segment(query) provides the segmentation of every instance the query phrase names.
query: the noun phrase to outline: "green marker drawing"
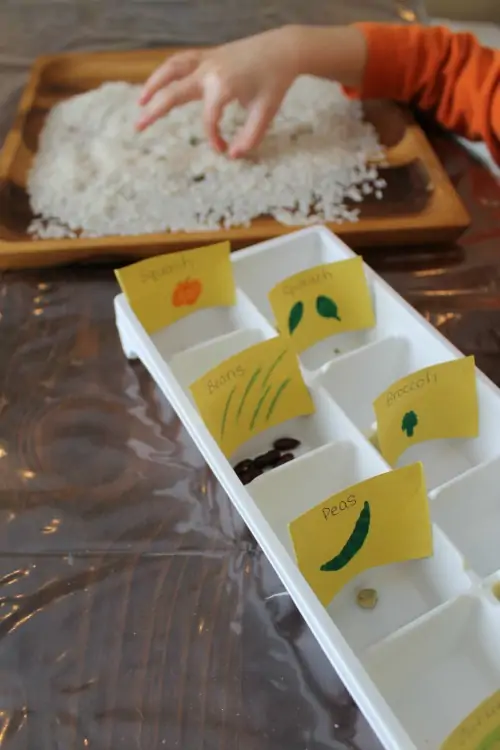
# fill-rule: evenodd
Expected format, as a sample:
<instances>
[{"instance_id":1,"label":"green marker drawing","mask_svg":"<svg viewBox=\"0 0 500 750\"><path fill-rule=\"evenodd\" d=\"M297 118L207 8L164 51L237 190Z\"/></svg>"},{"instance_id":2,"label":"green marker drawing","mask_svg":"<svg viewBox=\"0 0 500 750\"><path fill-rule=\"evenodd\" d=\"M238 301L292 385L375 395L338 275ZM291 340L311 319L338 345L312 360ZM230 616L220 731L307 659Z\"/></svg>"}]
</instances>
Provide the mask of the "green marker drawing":
<instances>
[{"instance_id":1,"label":"green marker drawing","mask_svg":"<svg viewBox=\"0 0 500 750\"><path fill-rule=\"evenodd\" d=\"M285 389L291 381L290 377L284 381L282 383L278 389L268 409L266 417L266 421L268 421L273 412L277 402Z\"/></svg>"},{"instance_id":2,"label":"green marker drawing","mask_svg":"<svg viewBox=\"0 0 500 750\"><path fill-rule=\"evenodd\" d=\"M341 323L341 319L338 313L338 307L334 300L327 296L321 295L316 298L316 307L317 313L322 317L335 319Z\"/></svg>"},{"instance_id":3,"label":"green marker drawing","mask_svg":"<svg viewBox=\"0 0 500 750\"><path fill-rule=\"evenodd\" d=\"M415 428L418 424L418 417L414 411L408 411L404 416L402 420L401 427L402 430L407 436L409 438L413 437Z\"/></svg>"},{"instance_id":4,"label":"green marker drawing","mask_svg":"<svg viewBox=\"0 0 500 750\"><path fill-rule=\"evenodd\" d=\"M262 383L262 388L265 388L270 377L270 376L274 370L278 365L287 352L286 348L276 359L267 372Z\"/></svg>"},{"instance_id":5,"label":"green marker drawing","mask_svg":"<svg viewBox=\"0 0 500 750\"><path fill-rule=\"evenodd\" d=\"M497 727L494 731L485 738L477 745L476 750L500 750L500 727ZM479 722L480 718L478 717L477 721Z\"/></svg>"},{"instance_id":6,"label":"green marker drawing","mask_svg":"<svg viewBox=\"0 0 500 750\"><path fill-rule=\"evenodd\" d=\"M236 389L236 386L234 386L227 399L224 410L222 419L221 428L221 439L223 436L226 424L227 417L229 410L230 404Z\"/></svg>"},{"instance_id":7,"label":"green marker drawing","mask_svg":"<svg viewBox=\"0 0 500 750\"><path fill-rule=\"evenodd\" d=\"M237 413L236 418L236 422L238 422L240 416L247 397L251 389L259 375L262 369L259 366L254 372L248 382L240 402Z\"/></svg>"},{"instance_id":8,"label":"green marker drawing","mask_svg":"<svg viewBox=\"0 0 500 750\"><path fill-rule=\"evenodd\" d=\"M251 420L250 426L250 430L253 430L256 420L259 414L263 404L267 396L271 390L272 386L269 386L259 400Z\"/></svg>"},{"instance_id":9,"label":"green marker drawing","mask_svg":"<svg viewBox=\"0 0 500 750\"><path fill-rule=\"evenodd\" d=\"M289 332L291 335L300 323L302 319L304 310L304 306L303 302L299 300L292 307L289 314L288 323Z\"/></svg>"},{"instance_id":10,"label":"green marker drawing","mask_svg":"<svg viewBox=\"0 0 500 750\"><path fill-rule=\"evenodd\" d=\"M369 532L370 526L371 515L369 503L365 502L363 507L350 536L343 548L335 557L321 566L320 571L327 572L338 571L345 567L361 549L365 542Z\"/></svg>"}]
</instances>

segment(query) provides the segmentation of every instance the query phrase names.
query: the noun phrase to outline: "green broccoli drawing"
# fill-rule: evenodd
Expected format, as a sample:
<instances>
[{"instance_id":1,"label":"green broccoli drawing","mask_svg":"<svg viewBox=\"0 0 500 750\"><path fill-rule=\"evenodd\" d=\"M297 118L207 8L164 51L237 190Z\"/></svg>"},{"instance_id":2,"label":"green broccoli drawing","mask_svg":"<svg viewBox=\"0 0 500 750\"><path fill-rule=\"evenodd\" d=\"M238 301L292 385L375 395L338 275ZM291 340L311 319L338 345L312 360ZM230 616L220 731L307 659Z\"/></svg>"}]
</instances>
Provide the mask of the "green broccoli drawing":
<instances>
[{"instance_id":1,"label":"green broccoli drawing","mask_svg":"<svg viewBox=\"0 0 500 750\"><path fill-rule=\"evenodd\" d=\"M402 420L401 429L407 436L409 438L413 437L415 428L418 424L418 419L416 413L413 411L408 411L404 416Z\"/></svg>"}]
</instances>

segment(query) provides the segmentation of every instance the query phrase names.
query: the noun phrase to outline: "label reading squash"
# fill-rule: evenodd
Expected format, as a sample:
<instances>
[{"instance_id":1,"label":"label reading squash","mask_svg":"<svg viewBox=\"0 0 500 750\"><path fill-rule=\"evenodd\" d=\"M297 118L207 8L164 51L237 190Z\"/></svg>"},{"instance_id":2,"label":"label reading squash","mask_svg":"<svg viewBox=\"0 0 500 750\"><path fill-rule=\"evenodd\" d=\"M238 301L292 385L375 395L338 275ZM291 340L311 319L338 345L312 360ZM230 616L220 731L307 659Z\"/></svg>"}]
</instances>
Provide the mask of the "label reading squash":
<instances>
[{"instance_id":1,"label":"label reading squash","mask_svg":"<svg viewBox=\"0 0 500 750\"><path fill-rule=\"evenodd\" d=\"M361 256L343 261L339 261L314 267L289 277L274 287L269 293L269 299L280 333L289 337L294 349L299 353L326 338L343 332L371 328L376 324L370 292L366 279Z\"/></svg>"},{"instance_id":2,"label":"label reading squash","mask_svg":"<svg viewBox=\"0 0 500 750\"><path fill-rule=\"evenodd\" d=\"M499 690L482 703L467 716L462 723L458 726L441 746L441 750L500 750L500 692Z\"/></svg>"},{"instance_id":3,"label":"label reading squash","mask_svg":"<svg viewBox=\"0 0 500 750\"><path fill-rule=\"evenodd\" d=\"M230 457L236 449L256 434L295 417L314 414L314 405L301 373L296 355L289 347L286 339L276 337L246 349L221 363L192 384L190 389L198 409L207 427L226 457Z\"/></svg>"},{"instance_id":4,"label":"label reading squash","mask_svg":"<svg viewBox=\"0 0 500 750\"><path fill-rule=\"evenodd\" d=\"M469 356L423 369L397 381L374 401L374 405L377 421L377 438L380 451L384 458L392 465L411 445L434 439L471 438L478 436L479 426L478 405L474 356Z\"/></svg>"},{"instance_id":5,"label":"label reading squash","mask_svg":"<svg viewBox=\"0 0 500 750\"><path fill-rule=\"evenodd\" d=\"M432 529L422 464L418 463L365 480L330 497L290 523L289 529L299 569L325 607L349 581L361 572L370 568L406 560L423 558L432 555Z\"/></svg>"},{"instance_id":6,"label":"label reading squash","mask_svg":"<svg viewBox=\"0 0 500 750\"><path fill-rule=\"evenodd\" d=\"M115 271L118 281L132 308L148 334L153 333L200 309L219 306L231 306L235 304L236 295L230 253L230 246L228 242L191 250L154 257L138 262Z\"/></svg>"}]
</instances>

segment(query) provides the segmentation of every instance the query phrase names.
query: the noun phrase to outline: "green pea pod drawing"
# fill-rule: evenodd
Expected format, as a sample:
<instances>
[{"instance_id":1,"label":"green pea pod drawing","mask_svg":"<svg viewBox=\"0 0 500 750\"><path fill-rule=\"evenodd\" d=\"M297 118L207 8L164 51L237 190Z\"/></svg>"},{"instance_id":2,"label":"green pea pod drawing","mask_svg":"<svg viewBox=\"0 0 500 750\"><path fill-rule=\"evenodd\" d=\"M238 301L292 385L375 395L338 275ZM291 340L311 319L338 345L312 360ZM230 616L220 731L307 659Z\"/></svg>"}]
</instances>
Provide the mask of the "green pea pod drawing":
<instances>
[{"instance_id":1,"label":"green pea pod drawing","mask_svg":"<svg viewBox=\"0 0 500 750\"><path fill-rule=\"evenodd\" d=\"M338 313L338 307L336 303L328 296L321 295L316 298L316 309L318 314L322 317L335 319L341 322L341 319Z\"/></svg>"},{"instance_id":2,"label":"green pea pod drawing","mask_svg":"<svg viewBox=\"0 0 500 750\"><path fill-rule=\"evenodd\" d=\"M338 571L345 567L362 548L368 535L370 527L370 506L368 502L365 502L363 507L350 536L343 548L336 556L321 566L320 570L326 572Z\"/></svg>"},{"instance_id":3,"label":"green pea pod drawing","mask_svg":"<svg viewBox=\"0 0 500 750\"><path fill-rule=\"evenodd\" d=\"M304 306L303 302L299 300L292 307L289 314L288 325L289 331L291 335L300 323L302 319L304 310Z\"/></svg>"}]
</instances>

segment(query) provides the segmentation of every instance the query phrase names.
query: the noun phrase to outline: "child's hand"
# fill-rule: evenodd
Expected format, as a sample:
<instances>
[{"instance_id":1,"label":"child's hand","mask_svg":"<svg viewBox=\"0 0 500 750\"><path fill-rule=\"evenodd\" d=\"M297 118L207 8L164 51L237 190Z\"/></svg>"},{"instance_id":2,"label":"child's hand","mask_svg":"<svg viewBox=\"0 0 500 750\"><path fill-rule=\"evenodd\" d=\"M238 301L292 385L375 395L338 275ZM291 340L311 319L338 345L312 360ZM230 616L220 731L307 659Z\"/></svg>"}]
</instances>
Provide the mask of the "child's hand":
<instances>
[{"instance_id":1,"label":"child's hand","mask_svg":"<svg viewBox=\"0 0 500 750\"><path fill-rule=\"evenodd\" d=\"M219 123L226 105L236 99L247 111L247 120L230 145L228 151L231 157L240 157L259 144L279 108L288 89L298 74L294 50L294 28L286 27L204 51L188 51L170 57L153 74L145 84L140 99L140 104L146 108L137 125L137 129L142 131L175 107L194 100L204 100L204 123L207 135L213 147L220 152L225 151L228 146L220 134Z\"/></svg>"}]
</instances>

